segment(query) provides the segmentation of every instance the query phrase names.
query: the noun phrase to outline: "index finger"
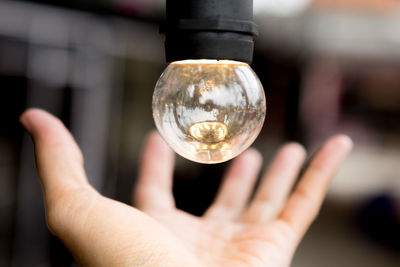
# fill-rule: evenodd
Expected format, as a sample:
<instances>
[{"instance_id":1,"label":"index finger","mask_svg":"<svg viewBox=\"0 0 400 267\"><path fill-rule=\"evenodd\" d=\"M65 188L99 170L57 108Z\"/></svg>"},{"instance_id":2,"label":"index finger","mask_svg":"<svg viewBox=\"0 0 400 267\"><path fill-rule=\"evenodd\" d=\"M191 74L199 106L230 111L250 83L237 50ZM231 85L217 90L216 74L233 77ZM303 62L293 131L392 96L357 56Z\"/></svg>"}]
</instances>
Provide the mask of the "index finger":
<instances>
[{"instance_id":1,"label":"index finger","mask_svg":"<svg viewBox=\"0 0 400 267\"><path fill-rule=\"evenodd\" d=\"M157 132L153 131L149 135L145 144L141 159L138 181L134 193L134 203L139 209L148 211L155 210L170 210L175 208L175 202L172 193L172 185L175 155Z\"/></svg>"}]
</instances>

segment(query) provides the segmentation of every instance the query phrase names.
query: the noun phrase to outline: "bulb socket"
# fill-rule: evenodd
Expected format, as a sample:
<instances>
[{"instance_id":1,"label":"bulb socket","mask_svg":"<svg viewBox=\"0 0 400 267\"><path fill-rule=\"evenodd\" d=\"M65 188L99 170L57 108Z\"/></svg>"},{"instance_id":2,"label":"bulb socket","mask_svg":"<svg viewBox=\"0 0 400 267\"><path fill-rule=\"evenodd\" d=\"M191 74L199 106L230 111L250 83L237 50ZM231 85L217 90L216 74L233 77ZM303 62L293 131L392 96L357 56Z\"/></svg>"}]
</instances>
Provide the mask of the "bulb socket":
<instances>
[{"instance_id":1,"label":"bulb socket","mask_svg":"<svg viewBox=\"0 0 400 267\"><path fill-rule=\"evenodd\" d=\"M160 31L166 35L165 46L166 58L167 62L189 59L205 59L234 60L248 63L252 62L254 46L254 39L258 34L258 30L257 26L253 21L253 0L167 0L166 17L166 22L161 26Z\"/></svg>"}]
</instances>

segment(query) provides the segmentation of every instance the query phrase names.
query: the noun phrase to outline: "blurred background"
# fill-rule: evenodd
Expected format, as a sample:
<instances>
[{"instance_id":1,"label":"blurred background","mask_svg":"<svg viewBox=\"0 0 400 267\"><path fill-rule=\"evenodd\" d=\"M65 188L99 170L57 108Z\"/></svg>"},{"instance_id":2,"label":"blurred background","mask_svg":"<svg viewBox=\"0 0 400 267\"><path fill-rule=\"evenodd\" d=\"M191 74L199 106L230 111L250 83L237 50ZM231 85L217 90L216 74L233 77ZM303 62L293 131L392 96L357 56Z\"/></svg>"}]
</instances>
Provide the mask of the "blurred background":
<instances>
[{"instance_id":1,"label":"blurred background","mask_svg":"<svg viewBox=\"0 0 400 267\"><path fill-rule=\"evenodd\" d=\"M292 267L332 266L353 267L400 266L400 1L394 0L254 0L255 19L260 29L253 66L265 88L268 108L265 125L255 145L264 155L266 168L278 146L289 140L302 142L312 154L327 137L338 132L346 133L354 139L355 149L343 166L333 183L319 218L313 225L298 249ZM157 32L164 15L164 0L109 0L9 1L1 0L0 6L0 266L76 266L68 252L46 228L41 189L35 171L32 142L19 125L18 116L28 107L41 107L60 117L72 132L82 149L90 182L105 195L129 203L136 175L138 158L145 135L155 127L152 119L151 101L154 85L165 66L162 36ZM174 187L178 208L200 215L212 200L223 172L228 164L204 165L193 163L178 157Z\"/></svg>"}]
</instances>

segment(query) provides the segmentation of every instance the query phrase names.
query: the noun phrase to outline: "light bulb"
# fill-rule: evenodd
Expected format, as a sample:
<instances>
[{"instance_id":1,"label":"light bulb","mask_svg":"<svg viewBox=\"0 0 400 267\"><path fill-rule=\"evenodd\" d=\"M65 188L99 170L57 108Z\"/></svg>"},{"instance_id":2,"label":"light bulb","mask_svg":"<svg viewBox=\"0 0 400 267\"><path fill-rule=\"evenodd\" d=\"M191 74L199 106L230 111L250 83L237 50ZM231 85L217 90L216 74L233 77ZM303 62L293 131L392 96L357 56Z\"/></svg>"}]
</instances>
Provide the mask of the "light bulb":
<instances>
[{"instance_id":1,"label":"light bulb","mask_svg":"<svg viewBox=\"0 0 400 267\"><path fill-rule=\"evenodd\" d=\"M185 60L171 63L165 70L157 82L153 96L153 114L157 129L163 138L175 152L192 161L203 163L217 163L229 160L241 153L253 143L261 130L264 121L266 110L266 102L263 88L257 76L248 64L236 61L222 60Z\"/></svg>"}]
</instances>

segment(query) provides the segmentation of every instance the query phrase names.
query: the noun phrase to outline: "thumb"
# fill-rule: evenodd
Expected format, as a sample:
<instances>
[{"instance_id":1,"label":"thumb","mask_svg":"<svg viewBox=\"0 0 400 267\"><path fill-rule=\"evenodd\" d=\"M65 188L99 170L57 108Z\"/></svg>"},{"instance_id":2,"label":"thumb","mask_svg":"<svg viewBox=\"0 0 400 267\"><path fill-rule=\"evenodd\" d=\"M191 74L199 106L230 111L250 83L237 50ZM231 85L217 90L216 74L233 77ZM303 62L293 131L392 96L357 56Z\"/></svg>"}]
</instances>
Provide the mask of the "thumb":
<instances>
[{"instance_id":1,"label":"thumb","mask_svg":"<svg viewBox=\"0 0 400 267\"><path fill-rule=\"evenodd\" d=\"M88 186L87 179L83 167L83 159L82 154L78 146L69 132L60 120L43 110L37 109L27 109L20 117L20 121L24 127L32 137L35 147L36 163L40 179L47 197L52 197L52 195L60 193L62 191L71 189L75 187Z\"/></svg>"},{"instance_id":2,"label":"thumb","mask_svg":"<svg viewBox=\"0 0 400 267\"><path fill-rule=\"evenodd\" d=\"M46 212L48 224L51 229L66 245L81 264L85 266L143 266L156 266L155 261L160 260L160 255L172 255L177 248L184 250L169 233L155 221L138 210L118 202L103 197L89 185L83 167L83 158L78 146L71 135L61 121L45 111L37 109L30 109L21 114L20 121L33 138L38 171L45 194ZM163 266L181 266L182 264L163 264ZM187 254L186 251L179 254ZM170 262L174 259L169 257Z\"/></svg>"},{"instance_id":3,"label":"thumb","mask_svg":"<svg viewBox=\"0 0 400 267\"><path fill-rule=\"evenodd\" d=\"M58 210L55 207L61 200L67 196L76 195L86 195L85 198L92 195L97 195L96 191L89 185L83 166L83 159L81 151L72 136L60 120L43 110L37 109L27 109L20 117L20 121L25 128L32 137L35 147L36 165L45 196L46 211L49 225L52 231L56 230L56 226L53 222L52 218L58 216L51 216L54 214L53 210ZM86 194L74 194L83 190Z\"/></svg>"}]
</instances>

